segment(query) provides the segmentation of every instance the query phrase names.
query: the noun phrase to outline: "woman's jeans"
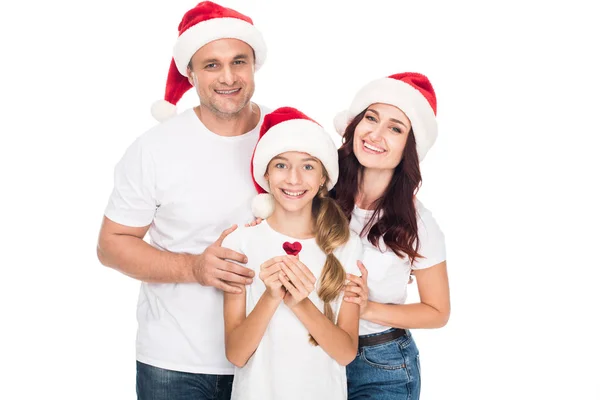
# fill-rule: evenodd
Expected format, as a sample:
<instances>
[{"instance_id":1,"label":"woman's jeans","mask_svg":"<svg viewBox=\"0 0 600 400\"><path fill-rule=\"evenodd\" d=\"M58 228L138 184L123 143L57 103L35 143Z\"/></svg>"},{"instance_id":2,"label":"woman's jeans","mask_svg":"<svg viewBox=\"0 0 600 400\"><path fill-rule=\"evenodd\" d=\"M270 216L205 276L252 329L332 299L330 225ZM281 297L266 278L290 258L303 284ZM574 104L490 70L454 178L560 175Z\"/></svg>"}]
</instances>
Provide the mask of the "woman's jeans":
<instances>
[{"instance_id":1,"label":"woman's jeans","mask_svg":"<svg viewBox=\"0 0 600 400\"><path fill-rule=\"evenodd\" d=\"M358 354L354 361L347 366L348 400L370 399L385 400L391 399L398 400L418 400L420 395L420 375L419 352L410 332L406 330L407 334L382 344L378 344L371 346L359 346ZM380 333L362 336L361 338L381 335L396 330L393 328Z\"/></svg>"}]
</instances>

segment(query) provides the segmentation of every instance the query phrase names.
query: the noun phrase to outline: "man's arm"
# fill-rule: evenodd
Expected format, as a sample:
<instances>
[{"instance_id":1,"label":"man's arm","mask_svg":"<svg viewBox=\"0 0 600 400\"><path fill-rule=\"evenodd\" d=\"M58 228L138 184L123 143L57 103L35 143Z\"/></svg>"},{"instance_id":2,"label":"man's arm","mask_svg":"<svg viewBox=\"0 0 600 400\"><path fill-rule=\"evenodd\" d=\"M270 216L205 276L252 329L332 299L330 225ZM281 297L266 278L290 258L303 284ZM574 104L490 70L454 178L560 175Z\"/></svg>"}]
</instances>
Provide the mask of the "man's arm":
<instances>
[{"instance_id":1,"label":"man's arm","mask_svg":"<svg viewBox=\"0 0 600 400\"><path fill-rule=\"evenodd\" d=\"M97 251L98 258L101 263L135 279L151 283L179 283L196 281L192 272L193 255L173 253L159 250L146 243L143 239L150 226L138 227L131 227L119 224L104 216L99 236Z\"/></svg>"},{"instance_id":2,"label":"man's arm","mask_svg":"<svg viewBox=\"0 0 600 400\"><path fill-rule=\"evenodd\" d=\"M110 267L138 280L151 283L176 283L197 282L206 286L213 286L222 290L234 293L239 293L239 288L227 283L249 284L255 272L227 260L243 263L247 262L245 255L221 247L221 243L225 237L236 229L236 225L224 231L218 239L201 254L197 255L175 253L159 250L146 243L143 239L150 225L142 227L131 227L119 224L109 219L104 217L98 240L97 251L98 258L103 265Z\"/></svg>"}]
</instances>

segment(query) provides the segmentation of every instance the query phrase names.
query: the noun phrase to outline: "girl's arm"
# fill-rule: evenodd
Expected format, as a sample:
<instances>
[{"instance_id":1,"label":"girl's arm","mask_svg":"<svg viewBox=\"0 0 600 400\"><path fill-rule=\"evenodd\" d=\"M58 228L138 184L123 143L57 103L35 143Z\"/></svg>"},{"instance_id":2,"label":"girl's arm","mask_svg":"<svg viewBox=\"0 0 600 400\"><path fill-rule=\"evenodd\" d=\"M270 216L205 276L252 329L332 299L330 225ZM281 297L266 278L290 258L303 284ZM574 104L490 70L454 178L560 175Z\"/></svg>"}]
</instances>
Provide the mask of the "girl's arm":
<instances>
[{"instance_id":1,"label":"girl's arm","mask_svg":"<svg viewBox=\"0 0 600 400\"><path fill-rule=\"evenodd\" d=\"M349 289L359 296L345 298L346 302L354 303L361 302L361 318L381 325L407 329L424 328L439 328L445 326L450 316L450 309L449 286L446 265L445 261L428 268L415 270L413 272L417 280L420 302L412 304L384 304L366 300L364 292L369 290L366 286L367 274L366 269L361 268L362 278L350 277L355 285ZM362 290L363 296L359 295Z\"/></svg>"},{"instance_id":2,"label":"girl's arm","mask_svg":"<svg viewBox=\"0 0 600 400\"><path fill-rule=\"evenodd\" d=\"M243 367L255 352L262 338L271 319L283 298L284 290L278 278L280 267L277 263L267 268L261 267L260 278L264 281L267 288L250 314L246 318L246 290L244 286L239 286L243 291L239 294L224 292L225 349L227 359L237 367Z\"/></svg>"},{"instance_id":3,"label":"girl's arm","mask_svg":"<svg viewBox=\"0 0 600 400\"><path fill-rule=\"evenodd\" d=\"M304 325L315 340L323 349L329 355L341 365L348 365L356 356L358 345L358 334L359 308L358 304L345 303L341 306L337 325L333 324L307 297L314 288L315 278L307 267L297 259L286 258L281 270L288 276L289 282L282 274L280 279L288 291L284 299L286 304Z\"/></svg>"},{"instance_id":4,"label":"girl's arm","mask_svg":"<svg viewBox=\"0 0 600 400\"><path fill-rule=\"evenodd\" d=\"M292 310L319 345L328 354L342 366L346 366L355 359L358 347L358 333L359 307L354 304L346 303L342 304L338 318L337 325L333 324L307 297L295 306Z\"/></svg>"}]
</instances>

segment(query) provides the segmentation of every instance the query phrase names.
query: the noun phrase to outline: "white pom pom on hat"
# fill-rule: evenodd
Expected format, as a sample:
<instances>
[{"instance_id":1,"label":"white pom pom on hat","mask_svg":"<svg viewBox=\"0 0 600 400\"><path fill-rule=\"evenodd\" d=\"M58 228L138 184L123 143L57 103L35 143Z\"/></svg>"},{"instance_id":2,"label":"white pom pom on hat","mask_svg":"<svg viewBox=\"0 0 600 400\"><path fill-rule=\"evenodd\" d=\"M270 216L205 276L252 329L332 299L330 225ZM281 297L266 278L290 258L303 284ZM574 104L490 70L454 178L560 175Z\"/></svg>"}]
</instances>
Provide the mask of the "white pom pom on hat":
<instances>
[{"instance_id":1,"label":"white pom pom on hat","mask_svg":"<svg viewBox=\"0 0 600 400\"><path fill-rule=\"evenodd\" d=\"M411 122L413 132L415 139L419 161L423 160L425 156L436 140L438 133L436 116L437 110L437 99L433 88L428 78L423 74L411 72L405 72L372 81L358 91L348 109L337 114L334 120L334 125L338 134L343 135L347 127L354 118L372 104L379 103L389 104L397 107L404 112Z\"/></svg>"},{"instance_id":2,"label":"white pom pom on hat","mask_svg":"<svg viewBox=\"0 0 600 400\"><path fill-rule=\"evenodd\" d=\"M345 132L345 130L349 124L351 122L352 118L347 110L344 111L340 112L335 116L334 121L334 129L335 127L337 133L343 136Z\"/></svg>"},{"instance_id":3,"label":"white pom pom on hat","mask_svg":"<svg viewBox=\"0 0 600 400\"><path fill-rule=\"evenodd\" d=\"M274 212L275 202L273 196L269 194L270 190L269 184L264 175L270 162L275 156L287 152L294 151L307 153L321 161L329 178L326 189L331 190L337 182L339 173L337 149L330 135L316 122L295 108L289 107L283 107L275 110L265 116L259 134L259 139L253 153L251 164L251 170L255 187L259 194L253 199L252 208L255 217L266 219Z\"/></svg>"},{"instance_id":4,"label":"white pom pom on hat","mask_svg":"<svg viewBox=\"0 0 600 400\"><path fill-rule=\"evenodd\" d=\"M275 205L274 204L275 202L273 196L269 193L261 193L254 197L252 204L252 211L254 216L258 218L266 219L273 213Z\"/></svg>"},{"instance_id":5,"label":"white pom pom on hat","mask_svg":"<svg viewBox=\"0 0 600 400\"><path fill-rule=\"evenodd\" d=\"M176 105L185 93L192 87L187 76L187 67L192 57L198 49L213 41L227 38L238 39L247 43L254 50L255 60L255 68L257 72L266 60L267 48L261 33L256 29L251 18L232 9L224 7L210 1L202 1L184 15L179 26L179 35L173 50L173 55L168 73L163 103L155 102L150 109L154 118L161 122L177 114ZM170 104L172 108L167 107L164 103Z\"/></svg>"},{"instance_id":6,"label":"white pom pom on hat","mask_svg":"<svg viewBox=\"0 0 600 400\"><path fill-rule=\"evenodd\" d=\"M177 110L176 106L172 104L165 100L158 100L152 105L151 110L151 114L156 120L160 122L164 121L177 114Z\"/></svg>"}]
</instances>

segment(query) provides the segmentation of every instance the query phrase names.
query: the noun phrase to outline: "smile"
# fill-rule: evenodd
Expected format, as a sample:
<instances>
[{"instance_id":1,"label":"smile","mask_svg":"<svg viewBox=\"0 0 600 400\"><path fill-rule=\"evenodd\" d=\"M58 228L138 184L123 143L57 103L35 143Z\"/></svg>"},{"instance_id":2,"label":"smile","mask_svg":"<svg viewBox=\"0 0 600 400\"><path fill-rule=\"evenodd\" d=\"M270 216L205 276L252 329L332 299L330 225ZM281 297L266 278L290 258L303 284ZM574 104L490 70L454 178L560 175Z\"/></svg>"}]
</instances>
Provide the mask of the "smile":
<instances>
[{"instance_id":1,"label":"smile","mask_svg":"<svg viewBox=\"0 0 600 400\"><path fill-rule=\"evenodd\" d=\"M242 89L238 88L237 89L227 90L216 90L214 91L218 94L224 95L228 95L236 93L240 91Z\"/></svg>"},{"instance_id":2,"label":"smile","mask_svg":"<svg viewBox=\"0 0 600 400\"><path fill-rule=\"evenodd\" d=\"M283 189L280 190L284 193L283 194L289 197L295 198L299 198L303 196L307 191L306 190L302 191L290 191Z\"/></svg>"},{"instance_id":3,"label":"smile","mask_svg":"<svg viewBox=\"0 0 600 400\"><path fill-rule=\"evenodd\" d=\"M367 150L367 152L371 153L374 152L378 154L384 153L386 150L383 149L370 144L365 141L363 141L363 148Z\"/></svg>"}]
</instances>

